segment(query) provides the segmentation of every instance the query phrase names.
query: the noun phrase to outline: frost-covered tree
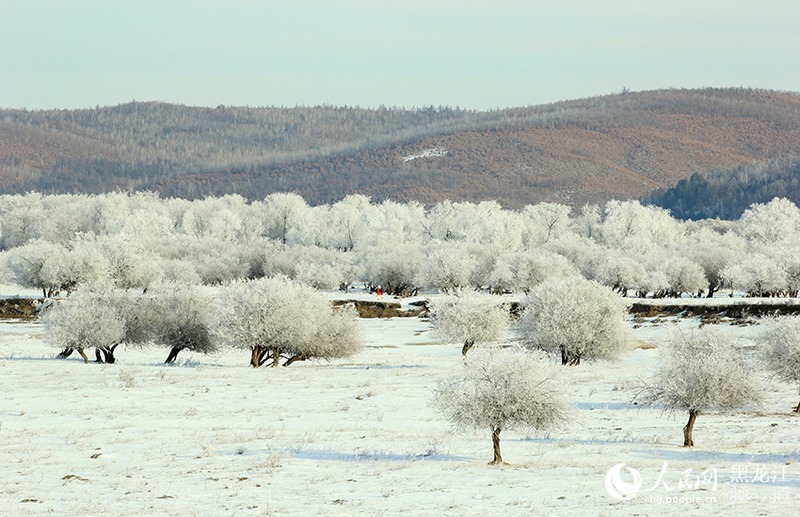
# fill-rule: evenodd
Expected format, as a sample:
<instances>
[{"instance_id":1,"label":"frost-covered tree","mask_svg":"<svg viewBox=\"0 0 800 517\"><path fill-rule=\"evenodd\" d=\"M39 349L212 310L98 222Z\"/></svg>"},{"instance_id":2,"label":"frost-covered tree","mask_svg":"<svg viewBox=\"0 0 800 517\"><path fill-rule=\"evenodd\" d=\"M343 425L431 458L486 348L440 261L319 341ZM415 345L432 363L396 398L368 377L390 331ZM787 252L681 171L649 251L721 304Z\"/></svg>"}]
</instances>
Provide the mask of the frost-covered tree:
<instances>
[{"instance_id":1,"label":"frost-covered tree","mask_svg":"<svg viewBox=\"0 0 800 517\"><path fill-rule=\"evenodd\" d=\"M235 281L222 288L211 331L221 343L236 348L249 349L251 353L251 366L258 367L270 360L273 367L278 366L283 357L285 367L295 361L315 358L330 359L350 356L358 352L363 345L359 329L353 311L335 312L330 302L312 288L283 277Z\"/></svg>"},{"instance_id":2,"label":"frost-covered tree","mask_svg":"<svg viewBox=\"0 0 800 517\"><path fill-rule=\"evenodd\" d=\"M686 236L682 243L678 248L688 258L701 267L708 283L707 288L707 297L711 297L723 286L724 280L721 272L739 255L746 250L746 244L743 238L730 231L723 233L707 228L701 228Z\"/></svg>"},{"instance_id":3,"label":"frost-covered tree","mask_svg":"<svg viewBox=\"0 0 800 517\"><path fill-rule=\"evenodd\" d=\"M122 289L137 288L144 288L161 278L162 272L159 267L160 261L156 254L146 248L139 242L133 241L122 234L108 237L100 237L94 240L94 244L102 253L105 257L109 266L108 274L113 280L116 286Z\"/></svg>"},{"instance_id":4,"label":"frost-covered tree","mask_svg":"<svg viewBox=\"0 0 800 517\"><path fill-rule=\"evenodd\" d=\"M309 207L306 202L300 195L293 193L284 193L276 192L267 196L263 203L263 207L267 236L284 244L297 243L296 233L301 231L301 226L306 217Z\"/></svg>"},{"instance_id":5,"label":"frost-covered tree","mask_svg":"<svg viewBox=\"0 0 800 517\"><path fill-rule=\"evenodd\" d=\"M490 464L503 464L500 446L500 435L502 431L516 429L542 431L560 427L568 421L569 414L564 385L559 379L556 368L528 353L494 353L480 354L467 361L462 372L438 384L434 394L434 404L454 425L456 429L487 430L492 434L493 458Z\"/></svg>"},{"instance_id":6,"label":"frost-covered tree","mask_svg":"<svg viewBox=\"0 0 800 517\"><path fill-rule=\"evenodd\" d=\"M778 262L776 257L762 253L750 253L739 257L739 259L732 262L721 271L722 278L734 289L746 292L753 296L770 296L787 287L788 283L785 271Z\"/></svg>"},{"instance_id":7,"label":"frost-covered tree","mask_svg":"<svg viewBox=\"0 0 800 517\"><path fill-rule=\"evenodd\" d=\"M148 289L149 301L155 309L150 338L155 342L167 346L170 350L165 363L173 363L182 349L207 354L217 351L217 342L212 339L210 331L210 319L214 306L212 297L197 287L171 282L165 282Z\"/></svg>"},{"instance_id":8,"label":"frost-covered tree","mask_svg":"<svg viewBox=\"0 0 800 517\"><path fill-rule=\"evenodd\" d=\"M23 244L4 253L4 261L15 283L24 287L41 289L44 297L48 298L56 295L63 290L68 290L74 287L76 282L72 261L67 248L61 245L38 239L32 239Z\"/></svg>"},{"instance_id":9,"label":"frost-covered tree","mask_svg":"<svg viewBox=\"0 0 800 517\"><path fill-rule=\"evenodd\" d=\"M733 336L719 329L706 327L688 335L677 335L663 351L658 372L642 393L642 401L649 403L661 403L670 411L689 411L689 419L683 430L685 447L694 446L692 433L697 416L704 411L727 411L758 403L761 397L760 388L754 376L743 359Z\"/></svg>"},{"instance_id":10,"label":"frost-covered tree","mask_svg":"<svg viewBox=\"0 0 800 517\"><path fill-rule=\"evenodd\" d=\"M242 238L243 223L242 216L245 210L244 199L239 196L226 196L221 198L211 197L200 200L195 200L185 212L181 222L181 229L187 235L201 239L205 238L228 242L235 242Z\"/></svg>"},{"instance_id":11,"label":"frost-covered tree","mask_svg":"<svg viewBox=\"0 0 800 517\"><path fill-rule=\"evenodd\" d=\"M785 284L783 294L796 297L800 292L800 234L797 240L780 243L776 243L775 245L763 248L763 252L769 256L774 257L784 274Z\"/></svg>"},{"instance_id":12,"label":"frost-covered tree","mask_svg":"<svg viewBox=\"0 0 800 517\"><path fill-rule=\"evenodd\" d=\"M571 209L569 206L556 203L541 203L534 205L529 205L523 208L522 213L523 220L525 221L525 241L528 247L537 247L542 245L570 230L572 222L570 218Z\"/></svg>"},{"instance_id":13,"label":"frost-covered tree","mask_svg":"<svg viewBox=\"0 0 800 517\"><path fill-rule=\"evenodd\" d=\"M369 211L364 215L361 231L365 235L358 235L357 241L361 250L366 246L373 247L392 247L399 243L421 243L425 237L424 226L425 211L422 205L414 201L407 203L402 203L386 200L377 205L370 207Z\"/></svg>"},{"instance_id":14,"label":"frost-covered tree","mask_svg":"<svg viewBox=\"0 0 800 517\"><path fill-rule=\"evenodd\" d=\"M328 308L313 315L316 319L312 327L313 334L309 340L295 345L291 356L285 361L284 366L290 366L293 362L311 359L324 359L328 360L349 357L362 350L364 342L357 312L353 305L344 305L336 308Z\"/></svg>"},{"instance_id":15,"label":"frost-covered tree","mask_svg":"<svg viewBox=\"0 0 800 517\"><path fill-rule=\"evenodd\" d=\"M163 234L172 230L175 222L166 206L176 201L161 201L156 193L146 192L131 194L119 192L93 196L82 194L75 195L69 194L44 196L35 192L21 196L3 196L0 200L0 212L3 216L0 244L12 247L23 244L32 239L40 239L66 246L77 234L86 234L101 237L123 233L136 236ZM191 202L184 201L187 208Z\"/></svg>"},{"instance_id":16,"label":"frost-covered tree","mask_svg":"<svg viewBox=\"0 0 800 517\"><path fill-rule=\"evenodd\" d=\"M472 221L473 231L467 235L467 240L480 245L488 249L505 252L519 251L524 249L524 239L526 228L525 219L516 211L503 210L499 203L493 202L482 202L477 205Z\"/></svg>"},{"instance_id":17,"label":"frost-covered tree","mask_svg":"<svg viewBox=\"0 0 800 517\"><path fill-rule=\"evenodd\" d=\"M236 245L213 238L198 238L182 235L176 235L171 238L150 243L153 250L162 258L168 260L180 260L191 265L195 274L199 276L202 283L208 285L217 285L238 278L247 278L253 275L254 270L261 271L261 256L253 252L264 241L260 238L250 243ZM195 276L188 272L189 278Z\"/></svg>"},{"instance_id":18,"label":"frost-covered tree","mask_svg":"<svg viewBox=\"0 0 800 517\"><path fill-rule=\"evenodd\" d=\"M743 213L737 224L739 234L752 243L759 245L771 244L795 238L800 231L800 209L790 200L783 198L775 198L767 204L754 204Z\"/></svg>"},{"instance_id":19,"label":"frost-covered tree","mask_svg":"<svg viewBox=\"0 0 800 517\"><path fill-rule=\"evenodd\" d=\"M355 281L355 269L351 262L352 256L333 250L322 250L330 253L326 260L320 261L309 258L300 260L296 265L294 278L299 281L315 288L328 290L338 288L345 290Z\"/></svg>"},{"instance_id":20,"label":"frost-covered tree","mask_svg":"<svg viewBox=\"0 0 800 517\"><path fill-rule=\"evenodd\" d=\"M159 276L158 257L136 245L121 245L118 237L98 239L91 235L83 234L77 236L66 246L36 239L6 253L6 263L17 283L24 286L42 289L44 297L51 297L63 292L68 292L80 285L97 282L112 278L127 286L134 285L139 286L149 278Z\"/></svg>"},{"instance_id":21,"label":"frost-covered tree","mask_svg":"<svg viewBox=\"0 0 800 517\"><path fill-rule=\"evenodd\" d=\"M448 241L451 240L462 240L465 236L460 234L457 222L459 216L460 204L449 200L445 200L433 206L426 215L424 226L426 232L431 239Z\"/></svg>"},{"instance_id":22,"label":"frost-covered tree","mask_svg":"<svg viewBox=\"0 0 800 517\"><path fill-rule=\"evenodd\" d=\"M126 345L142 347L152 344L159 319L164 316L162 308L153 303L154 298L149 292L149 288L142 291L115 288L108 295L108 303L115 307L125 322L125 335L123 341ZM113 360L114 349L111 349L106 355Z\"/></svg>"},{"instance_id":23,"label":"frost-covered tree","mask_svg":"<svg viewBox=\"0 0 800 517\"><path fill-rule=\"evenodd\" d=\"M602 218L600 207L595 204L586 204L581 208L581 212L575 219L574 224L577 232L580 236L592 239L599 239L601 236L602 226L601 222Z\"/></svg>"},{"instance_id":24,"label":"frost-covered tree","mask_svg":"<svg viewBox=\"0 0 800 517\"><path fill-rule=\"evenodd\" d=\"M458 289L473 287L479 287L480 282L479 277L483 248L474 244L462 242L436 242L427 247L417 283L422 286L447 292Z\"/></svg>"},{"instance_id":25,"label":"frost-covered tree","mask_svg":"<svg viewBox=\"0 0 800 517\"><path fill-rule=\"evenodd\" d=\"M587 237L581 236L575 233L566 233L561 236L545 244L542 249L552 252L565 257L579 270L584 277L589 278L595 278L596 261L608 251L592 239Z\"/></svg>"},{"instance_id":26,"label":"frost-covered tree","mask_svg":"<svg viewBox=\"0 0 800 517\"><path fill-rule=\"evenodd\" d=\"M325 247L329 231L328 225L330 205L320 205L309 208L301 212L301 220L293 233L293 235L298 244L309 246Z\"/></svg>"},{"instance_id":27,"label":"frost-covered tree","mask_svg":"<svg viewBox=\"0 0 800 517\"><path fill-rule=\"evenodd\" d=\"M386 293L396 295L408 295L414 293L418 288L417 280L422 266L424 252L420 244L412 242L410 243L399 243L392 246L377 246L356 250L356 269L360 271L363 278L373 285L381 285Z\"/></svg>"},{"instance_id":28,"label":"frost-covered tree","mask_svg":"<svg viewBox=\"0 0 800 517\"><path fill-rule=\"evenodd\" d=\"M107 281L85 286L84 292L87 296L91 296L100 302L115 310L123 322L123 336L120 341L112 345L98 348L96 352L98 362L116 363L115 351L121 343L133 346L145 346L152 341L155 324L160 314L151 297L142 292L117 288Z\"/></svg>"},{"instance_id":29,"label":"frost-covered tree","mask_svg":"<svg viewBox=\"0 0 800 517\"><path fill-rule=\"evenodd\" d=\"M681 239L685 231L681 223L672 217L667 210L653 206L643 206L637 201L621 201L611 200L605 206L602 228L602 240L607 246L620 250L626 251L645 252L660 247L666 247L675 243Z\"/></svg>"},{"instance_id":30,"label":"frost-covered tree","mask_svg":"<svg viewBox=\"0 0 800 517\"><path fill-rule=\"evenodd\" d=\"M169 209L169 202L160 200L158 194L149 192L140 192L125 198L116 197L103 201L101 195L94 198L97 203L96 223L91 234L98 236L124 235L133 240L168 237L174 233L178 224Z\"/></svg>"},{"instance_id":31,"label":"frost-covered tree","mask_svg":"<svg viewBox=\"0 0 800 517\"><path fill-rule=\"evenodd\" d=\"M83 350L94 347L98 352L98 361L102 361L100 351L111 350L113 355L113 349L125 339L125 320L116 307L108 302L108 298L97 289L85 287L81 287L62 300L57 302L42 315L45 340L54 345L64 348L59 357L67 357L76 350L87 363L89 361Z\"/></svg>"},{"instance_id":32,"label":"frost-covered tree","mask_svg":"<svg viewBox=\"0 0 800 517\"><path fill-rule=\"evenodd\" d=\"M626 297L629 289L634 288L646 292L650 289L644 289L646 287L647 271L640 261L624 253L613 249L603 251L594 255L589 266L590 277Z\"/></svg>"},{"instance_id":33,"label":"frost-covered tree","mask_svg":"<svg viewBox=\"0 0 800 517\"><path fill-rule=\"evenodd\" d=\"M333 204L328 212L328 223L329 233L326 242L326 246L344 251L352 251L360 239L364 238L365 229L372 210L372 206L368 197L361 195L349 195L337 203Z\"/></svg>"},{"instance_id":34,"label":"frost-covered tree","mask_svg":"<svg viewBox=\"0 0 800 517\"><path fill-rule=\"evenodd\" d=\"M655 297L663 297L669 290L669 281L666 272L659 268L652 269L653 268L645 271L645 275L643 280L640 285L638 296L644 299L650 292Z\"/></svg>"},{"instance_id":35,"label":"frost-covered tree","mask_svg":"<svg viewBox=\"0 0 800 517\"><path fill-rule=\"evenodd\" d=\"M783 380L795 384L800 392L800 317L795 316L776 318L764 324L765 329L757 340L761 353L762 358L767 367ZM799 402L793 411L800 412L800 403Z\"/></svg>"},{"instance_id":36,"label":"frost-covered tree","mask_svg":"<svg viewBox=\"0 0 800 517\"><path fill-rule=\"evenodd\" d=\"M577 365L583 360L614 360L631 348L633 337L625 321L627 303L609 288L581 277L566 277L547 280L532 290L523 302L523 315L518 325L521 340L529 348L542 350L552 355L560 355L562 364Z\"/></svg>"},{"instance_id":37,"label":"frost-covered tree","mask_svg":"<svg viewBox=\"0 0 800 517\"><path fill-rule=\"evenodd\" d=\"M540 248L527 251L507 253L500 255L495 259L491 273L489 274L488 283L494 289L509 292L523 292L527 293L532 289L548 278L580 275L579 271L571 264L569 260L561 255Z\"/></svg>"},{"instance_id":38,"label":"frost-covered tree","mask_svg":"<svg viewBox=\"0 0 800 517\"><path fill-rule=\"evenodd\" d=\"M444 342L462 344L462 355L466 356L470 348L476 344L496 342L502 338L508 329L510 317L508 309L502 306L502 299L496 296L483 294L473 291L460 291L453 295L433 299L429 305L434 333Z\"/></svg>"},{"instance_id":39,"label":"frost-covered tree","mask_svg":"<svg viewBox=\"0 0 800 517\"><path fill-rule=\"evenodd\" d=\"M157 308L152 302L152 298L142 293L114 287L110 280L106 279L90 284L82 285L64 301L72 303L85 303L88 307L103 306L105 311L110 311L122 325L122 333L116 340L94 345L97 362L116 363L115 350L122 344L137 346L144 346L152 340L155 323L160 315ZM61 353L59 357L68 357L75 350L82 354L83 347L74 347L68 344L66 349ZM99 326L104 324L100 316L96 316L95 324Z\"/></svg>"},{"instance_id":40,"label":"frost-covered tree","mask_svg":"<svg viewBox=\"0 0 800 517\"><path fill-rule=\"evenodd\" d=\"M699 265L684 256L682 252L663 250L656 250L646 255L642 260L646 265L648 280L642 285L653 292L654 297L680 297L684 293L694 294L699 293L707 287L708 283L703 270Z\"/></svg>"},{"instance_id":41,"label":"frost-covered tree","mask_svg":"<svg viewBox=\"0 0 800 517\"><path fill-rule=\"evenodd\" d=\"M261 268L263 275L269 277L283 275L309 285L318 289L330 289L353 283L355 274L352 253L347 253L334 249L322 248L314 246L296 245L283 246L277 245L273 242L266 242L261 248Z\"/></svg>"},{"instance_id":42,"label":"frost-covered tree","mask_svg":"<svg viewBox=\"0 0 800 517\"><path fill-rule=\"evenodd\" d=\"M518 212L511 212L503 209L497 201L483 201L477 204L469 203L457 203L452 206L454 210L451 228L451 238L445 240L457 240L478 245L485 248L498 250L515 251L523 249L523 241L526 228L524 218L520 216Z\"/></svg>"},{"instance_id":43,"label":"frost-covered tree","mask_svg":"<svg viewBox=\"0 0 800 517\"><path fill-rule=\"evenodd\" d=\"M684 293L700 293L708 284L703 269L697 264L689 259L677 256L673 256L666 264L664 270L666 274L668 283L670 296L679 297Z\"/></svg>"},{"instance_id":44,"label":"frost-covered tree","mask_svg":"<svg viewBox=\"0 0 800 517\"><path fill-rule=\"evenodd\" d=\"M33 239L41 239L43 234L43 228L47 223L48 218L43 205L44 196L39 193L30 193L23 195L8 195L0 196L0 215L0 248L6 250L20 246Z\"/></svg>"},{"instance_id":45,"label":"frost-covered tree","mask_svg":"<svg viewBox=\"0 0 800 517\"><path fill-rule=\"evenodd\" d=\"M87 235L79 235L73 239L69 246L69 257L65 257L65 260L69 260L72 272L72 284L76 286L80 285L96 283L110 279L111 271L111 266L107 256L104 254L103 250L96 245L95 239Z\"/></svg>"},{"instance_id":46,"label":"frost-covered tree","mask_svg":"<svg viewBox=\"0 0 800 517\"><path fill-rule=\"evenodd\" d=\"M162 281L178 283L182 285L198 285L202 283L202 279L193 265L189 261L178 259L160 259L159 266L162 272Z\"/></svg>"},{"instance_id":47,"label":"frost-covered tree","mask_svg":"<svg viewBox=\"0 0 800 517\"><path fill-rule=\"evenodd\" d=\"M88 195L81 194L77 195L63 194L42 197L42 209L46 215L39 228L38 238L51 242L67 246L70 240L78 233L85 232L90 228L91 210L91 201Z\"/></svg>"}]
</instances>

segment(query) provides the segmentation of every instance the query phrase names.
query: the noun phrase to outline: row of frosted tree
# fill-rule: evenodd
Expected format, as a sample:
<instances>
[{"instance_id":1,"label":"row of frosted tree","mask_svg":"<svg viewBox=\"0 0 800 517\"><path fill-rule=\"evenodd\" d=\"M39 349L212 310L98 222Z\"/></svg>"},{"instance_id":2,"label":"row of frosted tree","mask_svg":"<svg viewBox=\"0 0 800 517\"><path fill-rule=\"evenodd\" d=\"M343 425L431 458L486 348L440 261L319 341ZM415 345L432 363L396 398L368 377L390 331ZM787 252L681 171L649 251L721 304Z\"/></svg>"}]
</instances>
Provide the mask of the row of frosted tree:
<instances>
[{"instance_id":1,"label":"row of frosted tree","mask_svg":"<svg viewBox=\"0 0 800 517\"><path fill-rule=\"evenodd\" d=\"M358 352L364 343L353 306L333 307L327 299L314 289L283 276L250 280L238 280L212 290L169 282L159 283L144 291L121 289L108 282L82 285L65 298L52 301L41 311L47 342L63 349L59 356L65 358L77 352L88 363L86 352L93 348L99 363L116 363L115 353L120 344L129 347L161 347L169 350L165 363L174 363L183 349L210 355L226 348L249 351L251 366L287 366L297 361L346 357Z\"/></svg>"},{"instance_id":2,"label":"row of frosted tree","mask_svg":"<svg viewBox=\"0 0 800 517\"><path fill-rule=\"evenodd\" d=\"M4 280L41 290L46 297L105 279L122 288L145 288L162 280L187 285L216 285L235 280L282 275L320 289L347 288L355 282L382 285L389 294L405 295L421 290L448 292L459 288L526 293L547 278L579 275L608 286L627 296L711 296L720 290L761 296L796 295L800 286L800 210L793 202L777 198L767 204L754 204L736 221L707 220L687 223L673 218L666 210L632 201L610 201L604 206L588 205L577 211L563 204L543 203L516 210L505 209L495 202L443 202L427 208L419 203L372 202L366 196L351 195L332 205L309 206L298 194L276 193L252 203L239 196L210 197L202 200L162 199L153 193L89 195L46 195L34 194L0 196L0 243Z\"/></svg>"},{"instance_id":3,"label":"row of frosted tree","mask_svg":"<svg viewBox=\"0 0 800 517\"><path fill-rule=\"evenodd\" d=\"M500 447L500 435L503 430L524 429L538 431L557 429L572 418L568 400L569 385L553 364L537 354L553 357L564 366L575 366L584 361L615 361L631 351L635 340L626 321L626 301L607 287L578 276L545 280L522 299L522 311L513 323L507 308L498 303L499 296L469 291L432 299L430 307L435 334L440 341L463 346L464 369L439 383L433 401L458 429L487 430L491 431L494 454L492 464L503 463ZM671 412L680 411L689 418L683 430L683 446L694 447L693 430L699 415L711 412L748 411L763 403L764 383L760 380L775 376L800 388L800 316L769 318L752 346L742 347L731 332L717 327L703 327L691 333L679 333L659 348L658 368L649 378L641 380L631 401L657 405ZM510 330L515 345L504 350L495 346L506 338ZM800 411L800 403L793 410Z\"/></svg>"}]
</instances>

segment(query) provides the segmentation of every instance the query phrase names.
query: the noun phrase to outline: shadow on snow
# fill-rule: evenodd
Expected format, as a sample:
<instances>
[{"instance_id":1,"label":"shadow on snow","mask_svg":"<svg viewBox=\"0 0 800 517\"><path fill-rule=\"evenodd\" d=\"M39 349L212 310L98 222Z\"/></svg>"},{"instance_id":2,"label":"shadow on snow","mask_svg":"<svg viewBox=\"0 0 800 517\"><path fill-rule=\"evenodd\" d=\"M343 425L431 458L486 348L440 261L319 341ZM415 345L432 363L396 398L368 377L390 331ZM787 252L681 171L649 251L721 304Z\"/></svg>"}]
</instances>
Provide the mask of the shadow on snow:
<instances>
[{"instance_id":1,"label":"shadow on snow","mask_svg":"<svg viewBox=\"0 0 800 517\"><path fill-rule=\"evenodd\" d=\"M358 450L349 453L333 451L317 450L290 450L281 452L277 454L297 459L316 461L355 462L383 461L388 462L406 462L429 461L437 462L448 461L463 461L472 460L472 458L447 454L442 454L434 452L427 452L419 454L401 454L377 450ZM264 450L244 450L238 449L224 452L225 455L260 456L265 455L272 455L276 451Z\"/></svg>"}]
</instances>

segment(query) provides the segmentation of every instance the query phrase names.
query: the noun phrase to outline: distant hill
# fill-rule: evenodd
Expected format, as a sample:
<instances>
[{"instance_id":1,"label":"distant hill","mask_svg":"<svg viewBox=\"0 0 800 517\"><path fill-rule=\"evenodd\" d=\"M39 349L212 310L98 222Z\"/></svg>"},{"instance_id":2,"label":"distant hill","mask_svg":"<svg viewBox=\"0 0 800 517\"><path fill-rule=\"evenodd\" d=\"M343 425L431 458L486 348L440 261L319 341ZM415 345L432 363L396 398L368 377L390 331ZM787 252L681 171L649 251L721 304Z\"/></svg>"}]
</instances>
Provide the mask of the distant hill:
<instances>
[{"instance_id":1,"label":"distant hill","mask_svg":"<svg viewBox=\"0 0 800 517\"><path fill-rule=\"evenodd\" d=\"M787 198L800 206L800 157L784 157L778 159L737 167L731 170L714 171L704 174L697 173L686 179L681 180L672 188L655 191L644 198L643 202L669 209L674 216L681 219L693 219L716 218L734 220L739 218L745 210L755 203L766 203L776 197Z\"/></svg>"},{"instance_id":2,"label":"distant hill","mask_svg":"<svg viewBox=\"0 0 800 517\"><path fill-rule=\"evenodd\" d=\"M165 196L198 197L236 193L255 200L275 191L296 191L312 204L332 202L354 192L369 195L375 201L387 199L433 203L443 199L477 201L493 199L510 208L548 200L578 207L588 202L602 203L610 199L639 199L658 190L664 191L700 172L729 171L798 154L800 147L800 96L793 93L746 89L667 90L612 95L522 108L480 112L443 107L408 110L390 108L370 109L333 107L263 108L235 107L201 108L159 103L133 103L96 109L38 111L0 110L0 192L102 192L114 190L155 190Z\"/></svg>"}]
</instances>

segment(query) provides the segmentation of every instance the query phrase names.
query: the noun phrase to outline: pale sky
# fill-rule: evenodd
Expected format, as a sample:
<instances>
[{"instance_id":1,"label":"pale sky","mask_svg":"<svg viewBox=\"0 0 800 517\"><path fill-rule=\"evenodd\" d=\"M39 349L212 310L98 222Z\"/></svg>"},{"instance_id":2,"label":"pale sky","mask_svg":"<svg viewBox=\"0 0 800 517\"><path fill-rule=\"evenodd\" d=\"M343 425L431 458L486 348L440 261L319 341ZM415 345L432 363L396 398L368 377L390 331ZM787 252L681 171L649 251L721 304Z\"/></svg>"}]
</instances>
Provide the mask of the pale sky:
<instances>
[{"instance_id":1,"label":"pale sky","mask_svg":"<svg viewBox=\"0 0 800 517\"><path fill-rule=\"evenodd\" d=\"M800 91L800 0L262 0L0 0L0 108L81 108L153 100L203 106L231 105L287 106L327 104L368 107L448 105L481 110L546 103L630 90L735 86Z\"/></svg>"}]
</instances>

